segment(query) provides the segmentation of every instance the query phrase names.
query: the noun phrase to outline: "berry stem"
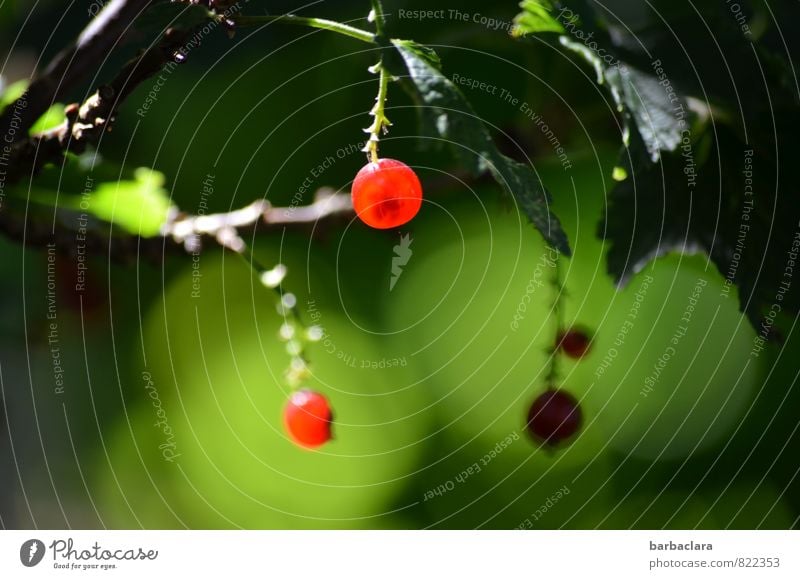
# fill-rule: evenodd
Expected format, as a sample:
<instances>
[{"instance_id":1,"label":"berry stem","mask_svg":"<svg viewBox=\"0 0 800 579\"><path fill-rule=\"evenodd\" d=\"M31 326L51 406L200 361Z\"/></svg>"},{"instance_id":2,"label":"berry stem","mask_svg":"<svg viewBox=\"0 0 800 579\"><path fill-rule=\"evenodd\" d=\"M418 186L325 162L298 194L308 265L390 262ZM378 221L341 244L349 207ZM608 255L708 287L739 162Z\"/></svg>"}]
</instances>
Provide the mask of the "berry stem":
<instances>
[{"instance_id":1,"label":"berry stem","mask_svg":"<svg viewBox=\"0 0 800 579\"><path fill-rule=\"evenodd\" d=\"M372 124L367 128L363 130L370 135L367 144L363 150L369 154L370 162L377 163L379 159L378 154L378 147L381 134L386 132L391 123L385 115L385 105L388 93L388 85L392 75L384 68L382 58L377 64L369 69L371 72L379 74L379 88L375 104L369 113L373 118Z\"/></svg>"},{"instance_id":2,"label":"berry stem","mask_svg":"<svg viewBox=\"0 0 800 579\"><path fill-rule=\"evenodd\" d=\"M274 16L266 15L264 16L240 16L231 18L237 27L257 26L274 22L278 22L326 30L344 35L368 43L375 44L376 40L376 35L368 31L335 21L319 18L314 18L302 17L291 15L278 15Z\"/></svg>"},{"instance_id":3,"label":"berry stem","mask_svg":"<svg viewBox=\"0 0 800 579\"><path fill-rule=\"evenodd\" d=\"M376 32L378 36L382 36L383 34L385 22L385 14L382 5L381 0L371 0L372 7L372 11L370 15L372 21L374 20L376 28Z\"/></svg>"},{"instance_id":4,"label":"berry stem","mask_svg":"<svg viewBox=\"0 0 800 579\"><path fill-rule=\"evenodd\" d=\"M286 342L286 349L291 358L290 364L285 375L289 386L294 389L300 388L309 375L309 361L306 351L307 343L318 339L313 337L312 329L306 326L296 305L296 296L284 290L283 281L286 274L286 268L281 264L269 270L258 260L248 246L243 244L237 252L259 278L264 286L274 291L278 299L277 304L278 310L284 321L281 330L281 339Z\"/></svg>"},{"instance_id":5,"label":"berry stem","mask_svg":"<svg viewBox=\"0 0 800 579\"><path fill-rule=\"evenodd\" d=\"M386 132L391 123L385 115L385 103L387 99L389 82L393 78L383 64L382 57L375 66L370 67L369 71L374 74L379 74L379 88L375 104L369 113L373 118L372 124L364 130L370 136L363 151L368 153L369 161L376 164L379 160L378 151L378 146L381 134ZM385 14L380 0L371 0L372 9L368 19L375 23L376 33L375 38L383 36L385 24Z\"/></svg>"},{"instance_id":6,"label":"berry stem","mask_svg":"<svg viewBox=\"0 0 800 579\"><path fill-rule=\"evenodd\" d=\"M562 302L564 295L564 287L561 280L560 253L556 249L549 247L551 254L556 254L553 263L553 269L550 281L551 288L554 293L553 304L554 327L555 327L553 344L554 346L550 360L546 380L548 388L554 387L558 378L559 360L560 352L559 343L564 325L564 314L562 306Z\"/></svg>"}]
</instances>

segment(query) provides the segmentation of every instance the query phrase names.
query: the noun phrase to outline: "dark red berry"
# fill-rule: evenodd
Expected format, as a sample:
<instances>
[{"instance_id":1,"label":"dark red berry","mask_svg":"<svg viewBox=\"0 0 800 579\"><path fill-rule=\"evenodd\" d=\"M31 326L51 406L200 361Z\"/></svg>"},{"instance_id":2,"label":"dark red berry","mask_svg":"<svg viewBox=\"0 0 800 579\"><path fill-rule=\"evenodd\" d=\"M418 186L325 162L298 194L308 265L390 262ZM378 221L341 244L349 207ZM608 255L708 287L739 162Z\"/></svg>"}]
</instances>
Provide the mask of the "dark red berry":
<instances>
[{"instance_id":1,"label":"dark red berry","mask_svg":"<svg viewBox=\"0 0 800 579\"><path fill-rule=\"evenodd\" d=\"M549 389L534 400L528 412L527 430L534 439L549 446L555 446L565 441L577 433L581 427L583 418L579 402L570 394L562 390Z\"/></svg>"},{"instance_id":2,"label":"dark red berry","mask_svg":"<svg viewBox=\"0 0 800 579\"><path fill-rule=\"evenodd\" d=\"M377 162L368 164L359 171L353 183L351 194L355 211L360 219L369 226L378 229L387 229L401 226L413 219L421 208L422 200L422 188L418 178L412 169L402 162L391 159L381 159Z\"/></svg>"},{"instance_id":3,"label":"dark red berry","mask_svg":"<svg viewBox=\"0 0 800 579\"><path fill-rule=\"evenodd\" d=\"M292 394L284 410L284 426L291 439L299 446L310 449L317 448L332 439L332 427L333 415L327 398L316 392L304 388Z\"/></svg>"},{"instance_id":4,"label":"dark red berry","mask_svg":"<svg viewBox=\"0 0 800 579\"><path fill-rule=\"evenodd\" d=\"M578 359L584 357L589 351L591 347L591 337L585 332L581 330L571 330L564 332L560 332L557 348L562 351L571 358Z\"/></svg>"}]
</instances>

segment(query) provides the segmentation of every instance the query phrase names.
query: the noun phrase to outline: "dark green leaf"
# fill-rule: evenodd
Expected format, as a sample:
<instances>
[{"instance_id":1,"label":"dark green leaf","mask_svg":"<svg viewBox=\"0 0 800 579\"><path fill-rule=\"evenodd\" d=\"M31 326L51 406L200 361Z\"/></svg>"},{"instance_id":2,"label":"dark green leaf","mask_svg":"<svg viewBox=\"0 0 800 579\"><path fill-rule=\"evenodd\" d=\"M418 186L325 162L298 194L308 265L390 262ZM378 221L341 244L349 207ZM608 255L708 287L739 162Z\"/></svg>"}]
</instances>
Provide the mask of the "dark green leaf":
<instances>
[{"instance_id":1,"label":"dark green leaf","mask_svg":"<svg viewBox=\"0 0 800 579\"><path fill-rule=\"evenodd\" d=\"M658 161L661 153L674 151L680 145L683 132L689 125L689 109L684 97L676 91L666 76L662 77L661 68L654 70L654 74L645 73L612 57L601 58L599 54L584 43L567 37L562 37L561 44L577 54L594 68L599 82L607 87L625 122L628 131L635 130L639 133L653 162ZM606 56L612 53L604 52Z\"/></svg>"},{"instance_id":2,"label":"dark green leaf","mask_svg":"<svg viewBox=\"0 0 800 579\"><path fill-rule=\"evenodd\" d=\"M800 208L795 199L796 184L788 172L778 180L773 159L738 139L729 129L719 128L719 139L710 142L711 149L704 162L693 167L692 163L698 156L697 147L691 157L674 153L663 155L659 163L627 164L628 178L617 185L610 195L608 219L600 233L609 241L608 271L623 284L636 272L644 268L650 260L673 251L688 253L701 251L707 254L725 280L726 294L735 299L737 291L741 308L764 339L776 336L777 323L796 314L800 309L800 293L793 286L793 276L800 258ZM777 321L764 325L771 313L781 312ZM632 142L631 149L644 148L643 142Z\"/></svg>"},{"instance_id":3,"label":"dark green leaf","mask_svg":"<svg viewBox=\"0 0 800 579\"><path fill-rule=\"evenodd\" d=\"M624 286L633 275L645 268L649 261L674 251L690 253L696 250L698 246L690 227L693 207L698 210L695 189L690 187L683 170L681 157L673 154L665 155L655 164L641 158L635 151L644 151L645 145L637 135L631 143L630 149L624 150L619 165L625 176L615 187L609 195L608 219L599 234L611 243L607 256L608 272Z\"/></svg>"},{"instance_id":4,"label":"dark green leaf","mask_svg":"<svg viewBox=\"0 0 800 579\"><path fill-rule=\"evenodd\" d=\"M631 67L618 66L606 69L605 78L615 90L643 140L653 162L658 161L662 152L675 151L681 143L683 131L689 128L689 111L684 99L672 91L668 80L661 81L653 75L643 73Z\"/></svg>"},{"instance_id":5,"label":"dark green leaf","mask_svg":"<svg viewBox=\"0 0 800 579\"><path fill-rule=\"evenodd\" d=\"M617 0L606 6L575 0L582 27L561 19L566 32L558 41L594 68L598 83L607 87L626 127L622 157L613 176L618 183L609 195L609 211L600 233L609 241L608 271L623 284L652 259L672 251L706 253L726 281L726 290L733 298L737 292L741 306L763 338L775 333L765 323L778 310L789 319L800 310L800 292L786 286L793 274L800 237L800 205L796 201L796 179L792 170L778 167L799 156L800 110L791 50L776 27L766 24L762 5L745 0L735 5L721 3L702 7L702 14L693 5L657 0L645 5ZM797 3L780 3L770 7L777 22L794 22L800 14ZM745 151L751 151L752 172L745 183Z\"/></svg>"},{"instance_id":6,"label":"dark green leaf","mask_svg":"<svg viewBox=\"0 0 800 579\"><path fill-rule=\"evenodd\" d=\"M550 198L532 167L521 164L501 154L494 143L488 130L459 89L439 71L439 62L430 49L410 41L392 40L402 57L408 74L415 87L419 100L427 110L426 116L438 135L452 146L460 161L476 175L489 172L506 191L514 198L533 224L553 247L566 254L570 252L567 238L560 224L549 208Z\"/></svg>"}]
</instances>

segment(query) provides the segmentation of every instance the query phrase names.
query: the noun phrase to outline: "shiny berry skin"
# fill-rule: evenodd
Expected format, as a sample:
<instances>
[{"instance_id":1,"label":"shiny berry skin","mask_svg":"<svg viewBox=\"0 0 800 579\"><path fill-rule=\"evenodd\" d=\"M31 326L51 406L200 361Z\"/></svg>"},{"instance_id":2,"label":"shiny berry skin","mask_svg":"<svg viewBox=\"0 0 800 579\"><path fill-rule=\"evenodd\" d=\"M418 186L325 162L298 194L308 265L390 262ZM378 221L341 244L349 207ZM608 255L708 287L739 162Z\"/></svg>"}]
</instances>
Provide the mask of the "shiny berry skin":
<instances>
[{"instance_id":1,"label":"shiny berry skin","mask_svg":"<svg viewBox=\"0 0 800 579\"><path fill-rule=\"evenodd\" d=\"M585 332L581 330L570 330L561 333L557 346L557 348L564 352L569 358L579 359L587 355L591 347L591 337Z\"/></svg>"},{"instance_id":2,"label":"shiny berry skin","mask_svg":"<svg viewBox=\"0 0 800 579\"><path fill-rule=\"evenodd\" d=\"M578 401L570 394L562 390L549 389L534 400L528 412L526 428L531 436L540 443L553 447L569 439L580 430L583 420L582 412Z\"/></svg>"},{"instance_id":3,"label":"shiny berry skin","mask_svg":"<svg viewBox=\"0 0 800 579\"><path fill-rule=\"evenodd\" d=\"M292 394L284 410L283 418L285 429L294 443L304 448L311 449L318 448L333 438L332 433L332 427L333 415L327 398L320 394L311 390L303 389Z\"/></svg>"},{"instance_id":4,"label":"shiny berry skin","mask_svg":"<svg viewBox=\"0 0 800 579\"><path fill-rule=\"evenodd\" d=\"M377 229L386 229L395 228L407 223L416 216L422 205L422 186L417 176L412 169L402 162L391 159L381 159L374 163L369 163L359 171L353 183L352 194L353 205L357 215L365 224Z\"/></svg>"}]
</instances>

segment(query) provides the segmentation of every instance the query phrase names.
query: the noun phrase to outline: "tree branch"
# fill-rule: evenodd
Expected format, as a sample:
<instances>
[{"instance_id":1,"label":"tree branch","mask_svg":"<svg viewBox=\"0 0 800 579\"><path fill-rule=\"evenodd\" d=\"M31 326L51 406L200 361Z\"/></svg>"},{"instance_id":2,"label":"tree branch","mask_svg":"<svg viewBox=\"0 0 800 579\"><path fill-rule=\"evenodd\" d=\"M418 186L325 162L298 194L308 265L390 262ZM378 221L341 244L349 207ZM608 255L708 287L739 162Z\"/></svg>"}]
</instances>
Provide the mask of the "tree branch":
<instances>
[{"instance_id":1,"label":"tree branch","mask_svg":"<svg viewBox=\"0 0 800 579\"><path fill-rule=\"evenodd\" d=\"M162 229L162 235L183 246L188 253L194 253L200 250L198 245L203 237L212 238L220 245L241 254L246 244L239 234L240 229L257 227L261 223L271 227L284 225L314 224L327 218L352 214L353 210L350 194L338 194L327 188L318 191L312 204L306 206L274 207L265 200L256 201L244 208L227 213L198 216L177 215L174 220L170 220Z\"/></svg>"},{"instance_id":2,"label":"tree branch","mask_svg":"<svg viewBox=\"0 0 800 579\"><path fill-rule=\"evenodd\" d=\"M169 64L182 61L184 53L183 46L195 29L169 28L159 42L142 51L135 57L126 63L109 84L100 86L82 105L70 105L66 110L67 119L62 125L44 133L26 139L18 143L13 149L6 182L11 184L36 175L43 166L49 163L59 164L67 152L80 154L90 145L98 142L103 134L111 128L120 105L140 84L155 75Z\"/></svg>"},{"instance_id":3,"label":"tree branch","mask_svg":"<svg viewBox=\"0 0 800 579\"><path fill-rule=\"evenodd\" d=\"M37 120L56 102L60 100L75 86L99 68L113 48L119 43L134 21L154 0L111 0L106 6L89 24L74 42L56 56L38 77L33 80L28 89L18 100L8 106L0 115L0 136L7 142L15 143L26 138L29 130Z\"/></svg>"},{"instance_id":4,"label":"tree branch","mask_svg":"<svg viewBox=\"0 0 800 579\"><path fill-rule=\"evenodd\" d=\"M152 262L161 262L166 255L200 254L205 239L240 254L247 248L242 236L244 230L254 234L260 225L262 231L273 230L288 226L316 225L320 221L338 217L347 218L353 211L350 195L323 188L318 191L312 204L305 206L275 207L264 200L254 202L244 208L225 213L196 216L184 214L176 210L164 225L160 235L155 237L143 237L135 235L112 235L109 230L96 226L80 232L66 225L75 219L57 220L54 230L52 220L33 221L29 219L26 227L24 221L0 211L0 231L8 238L24 243L26 248L52 247L60 254L75 256L80 252L90 255L107 255L114 262L132 263L142 259Z\"/></svg>"},{"instance_id":5,"label":"tree branch","mask_svg":"<svg viewBox=\"0 0 800 579\"><path fill-rule=\"evenodd\" d=\"M66 121L58 127L28 138L29 127L64 93L100 65L136 17L156 0L112 0L72 45L56 57L40 77L34 80L25 94L2 113L0 126L14 131L14 144L5 183L11 184L33 176L46 164L62 162L66 153L82 153L88 145L96 144L113 123L118 107L140 84L170 64L182 62L186 54L185 45L198 27L168 29L159 42L142 51L125 65L109 84L100 86L82 105L74 104L66 108ZM240 230L266 225L272 227L316 223L320 220L353 213L350 195L320 189L312 205L277 208L264 201L255 202L245 208L222 214L191 216L175 210L157 237L111 234L110 224L98 221L93 228L79 232L67 224L75 219L39 219L30 214L27 221L7 209L0 211L0 232L28 247L52 247L64 254L107 254L112 260L128 262L141 258L159 260L169 253L198 253L204 239L210 239L225 248L242 254L247 248ZM280 18L293 23L313 21L313 26L340 31L367 41L373 41L373 35L357 29L318 19L300 19L289 16ZM237 24L226 14L213 12L235 3L228 0L186 0L191 4L200 4L209 9L209 17L217 19L224 27ZM67 211L53 209L63 217Z\"/></svg>"}]
</instances>

